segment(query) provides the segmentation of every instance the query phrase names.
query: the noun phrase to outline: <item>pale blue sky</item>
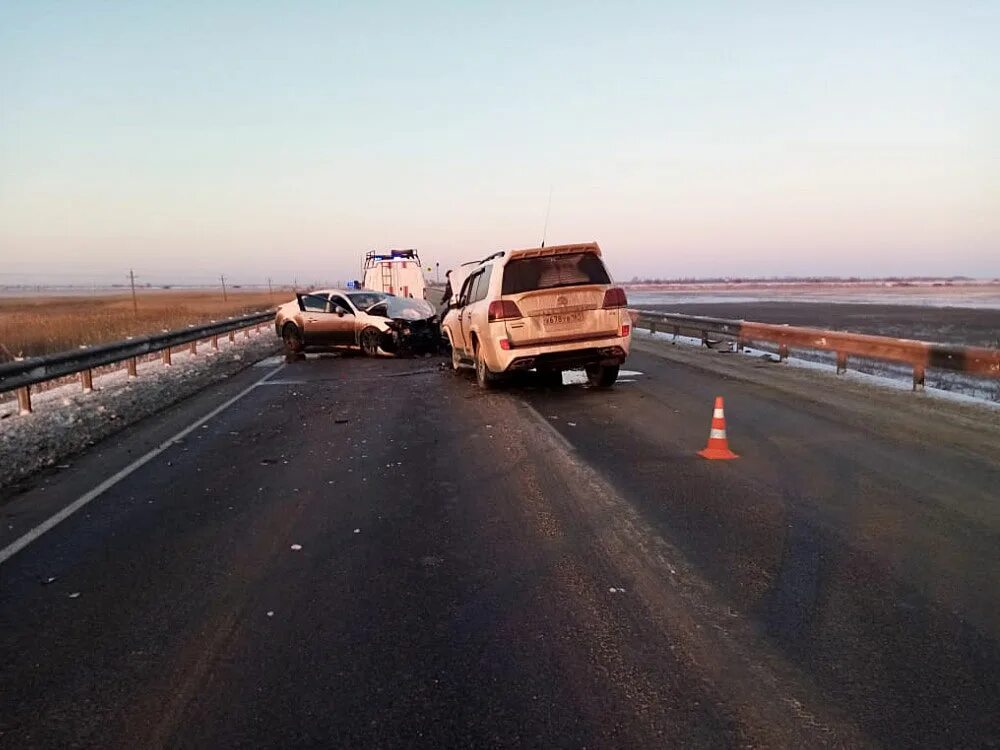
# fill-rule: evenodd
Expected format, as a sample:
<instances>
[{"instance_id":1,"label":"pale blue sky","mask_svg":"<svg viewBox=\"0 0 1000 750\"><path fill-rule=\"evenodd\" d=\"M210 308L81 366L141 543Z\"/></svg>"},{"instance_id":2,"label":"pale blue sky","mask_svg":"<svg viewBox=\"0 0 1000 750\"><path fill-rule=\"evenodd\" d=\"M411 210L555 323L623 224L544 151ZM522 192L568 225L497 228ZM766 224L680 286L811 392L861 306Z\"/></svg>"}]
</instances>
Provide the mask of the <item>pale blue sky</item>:
<instances>
[{"instance_id":1,"label":"pale blue sky","mask_svg":"<svg viewBox=\"0 0 1000 750\"><path fill-rule=\"evenodd\" d=\"M1000 274L1000 12L997 3L457 3L214 2L84 3L5 0L0 15L0 273L118 276L131 266L151 278L334 278L354 275L364 249L417 246L426 260L449 264L503 248L536 245L541 237L549 189L554 189L547 242L598 240L617 277L740 274Z\"/></svg>"}]
</instances>

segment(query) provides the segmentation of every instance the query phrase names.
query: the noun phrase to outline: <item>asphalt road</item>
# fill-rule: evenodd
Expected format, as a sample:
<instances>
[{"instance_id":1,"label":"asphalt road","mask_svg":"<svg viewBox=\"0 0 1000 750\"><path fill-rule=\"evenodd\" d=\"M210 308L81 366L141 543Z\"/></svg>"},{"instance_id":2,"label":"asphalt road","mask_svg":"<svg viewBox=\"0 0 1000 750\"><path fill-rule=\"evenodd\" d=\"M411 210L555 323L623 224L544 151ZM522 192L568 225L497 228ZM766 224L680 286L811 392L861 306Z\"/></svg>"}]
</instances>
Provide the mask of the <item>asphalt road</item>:
<instances>
[{"instance_id":1,"label":"asphalt road","mask_svg":"<svg viewBox=\"0 0 1000 750\"><path fill-rule=\"evenodd\" d=\"M264 363L118 435L0 505L0 548L235 396L233 404L138 466L53 529L0 564L1 747L32 747L943 747L988 747L1000 737L1000 609L997 605L1000 471L995 412L985 412L981 432L967 414L941 407L921 428L919 408L848 389L811 388L805 377L642 345L628 362L633 374L610 393L573 386L545 391L528 379L493 394L438 368L438 361L322 357L280 366ZM725 395L734 462L700 460L715 395Z\"/></svg>"}]
</instances>

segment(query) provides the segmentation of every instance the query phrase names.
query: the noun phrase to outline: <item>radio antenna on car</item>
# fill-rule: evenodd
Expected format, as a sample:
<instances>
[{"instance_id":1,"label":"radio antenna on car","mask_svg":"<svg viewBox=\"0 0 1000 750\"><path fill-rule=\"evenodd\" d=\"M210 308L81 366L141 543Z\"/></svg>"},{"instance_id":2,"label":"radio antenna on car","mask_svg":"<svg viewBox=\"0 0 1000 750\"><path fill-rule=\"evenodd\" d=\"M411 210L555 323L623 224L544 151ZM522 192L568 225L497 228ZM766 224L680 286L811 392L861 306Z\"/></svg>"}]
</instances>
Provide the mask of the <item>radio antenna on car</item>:
<instances>
[{"instance_id":1,"label":"radio antenna on car","mask_svg":"<svg viewBox=\"0 0 1000 750\"><path fill-rule=\"evenodd\" d=\"M545 247L545 243L547 231L547 227L551 208L553 188L550 184L550 189L543 231L540 247L543 248Z\"/></svg>"}]
</instances>

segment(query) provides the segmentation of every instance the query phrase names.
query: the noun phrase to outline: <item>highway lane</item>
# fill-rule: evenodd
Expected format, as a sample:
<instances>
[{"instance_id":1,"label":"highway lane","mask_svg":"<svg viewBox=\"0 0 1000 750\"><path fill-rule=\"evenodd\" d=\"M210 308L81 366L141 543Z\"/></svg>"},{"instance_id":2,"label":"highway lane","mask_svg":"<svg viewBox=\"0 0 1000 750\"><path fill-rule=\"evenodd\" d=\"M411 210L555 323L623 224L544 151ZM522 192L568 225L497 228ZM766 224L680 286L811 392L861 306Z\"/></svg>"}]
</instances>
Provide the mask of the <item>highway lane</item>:
<instances>
[{"instance_id":1,"label":"highway lane","mask_svg":"<svg viewBox=\"0 0 1000 750\"><path fill-rule=\"evenodd\" d=\"M0 715L0 744L13 747L414 746L648 747L984 745L997 735L996 463L989 451L947 446L891 429L877 406L857 404L865 419L767 386L640 351L628 365L642 373L609 394L573 386L550 392L523 381L499 393L481 393L468 379L437 370L437 360L312 359L286 365L219 415L124 478L90 504L0 566L0 646L5 686ZM23 524L33 505L72 499L250 383L248 374L137 426L0 507L0 519ZM716 393L725 394L737 463L698 460Z\"/></svg>"}]
</instances>

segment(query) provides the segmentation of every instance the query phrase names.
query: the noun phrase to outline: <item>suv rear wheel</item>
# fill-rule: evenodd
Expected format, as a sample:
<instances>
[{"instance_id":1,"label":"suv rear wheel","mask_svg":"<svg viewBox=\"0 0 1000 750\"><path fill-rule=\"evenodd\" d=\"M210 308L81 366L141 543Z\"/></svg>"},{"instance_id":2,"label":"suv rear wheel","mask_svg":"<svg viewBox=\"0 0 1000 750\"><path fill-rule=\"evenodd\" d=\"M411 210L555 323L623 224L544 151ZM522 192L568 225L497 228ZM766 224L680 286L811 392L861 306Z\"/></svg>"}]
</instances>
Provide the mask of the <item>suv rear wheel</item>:
<instances>
[{"instance_id":1,"label":"suv rear wheel","mask_svg":"<svg viewBox=\"0 0 1000 750\"><path fill-rule=\"evenodd\" d=\"M599 365L587 365L586 372L589 383L593 386L601 388L609 388L615 383L618 377L620 367L617 365L609 365L605 366Z\"/></svg>"},{"instance_id":2,"label":"suv rear wheel","mask_svg":"<svg viewBox=\"0 0 1000 750\"><path fill-rule=\"evenodd\" d=\"M482 349L477 343L474 350L476 377L479 386L484 389L491 389L497 384L498 376L490 370L482 353Z\"/></svg>"}]
</instances>

